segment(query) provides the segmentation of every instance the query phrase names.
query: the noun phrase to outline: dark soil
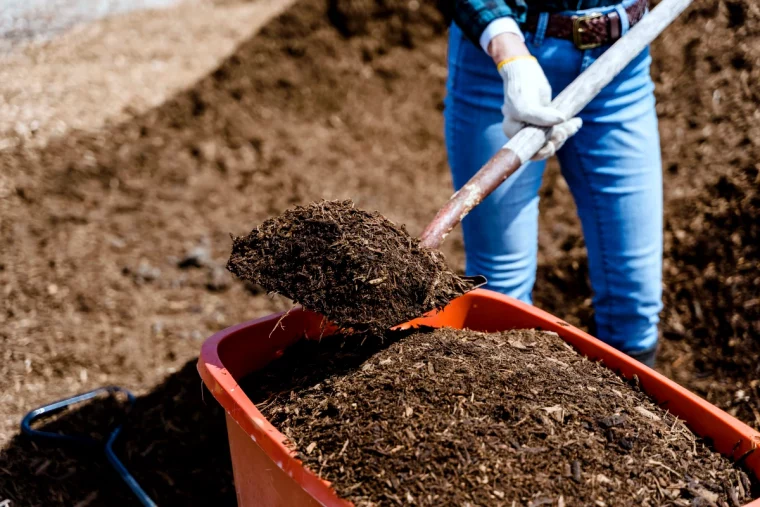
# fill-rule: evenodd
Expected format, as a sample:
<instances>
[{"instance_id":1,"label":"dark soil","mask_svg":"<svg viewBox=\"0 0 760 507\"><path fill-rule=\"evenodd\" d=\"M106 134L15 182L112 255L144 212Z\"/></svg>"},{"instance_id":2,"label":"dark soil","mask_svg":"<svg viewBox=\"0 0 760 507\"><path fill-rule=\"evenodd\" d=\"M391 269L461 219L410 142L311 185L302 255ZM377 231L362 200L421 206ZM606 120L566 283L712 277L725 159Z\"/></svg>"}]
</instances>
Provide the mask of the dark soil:
<instances>
[{"instance_id":1,"label":"dark soil","mask_svg":"<svg viewBox=\"0 0 760 507\"><path fill-rule=\"evenodd\" d=\"M307 466L332 483L341 496L361 505L513 505L594 505L715 505L736 500L743 504L760 493L757 483L750 492L749 477L691 433L681 422L655 405L635 384L627 384L608 369L577 354L554 333L525 330L491 334L446 329L365 338L364 342L341 336L298 342L279 360L243 381L242 386L266 417L288 437Z\"/></svg>"},{"instance_id":2,"label":"dark soil","mask_svg":"<svg viewBox=\"0 0 760 507\"><path fill-rule=\"evenodd\" d=\"M403 226L398 226L378 213L371 213L357 209L351 201L322 201L303 207L297 207L266 221L247 236L234 238L228 269L240 278L261 285L268 291L283 295L311 310L323 315L341 328L377 332L420 316L428 311L441 308L469 289L468 283L450 271L446 265L441 252L419 247L419 239L411 237Z\"/></svg>"},{"instance_id":3,"label":"dark soil","mask_svg":"<svg viewBox=\"0 0 760 507\"><path fill-rule=\"evenodd\" d=\"M664 372L756 428L760 428L760 117L760 86L760 9L754 0L697 3L659 46L662 57L657 72L665 163L666 189L672 197L667 208L665 238L665 305L662 330L666 339L661 365ZM705 27L702 36L684 27Z\"/></svg>"}]
</instances>

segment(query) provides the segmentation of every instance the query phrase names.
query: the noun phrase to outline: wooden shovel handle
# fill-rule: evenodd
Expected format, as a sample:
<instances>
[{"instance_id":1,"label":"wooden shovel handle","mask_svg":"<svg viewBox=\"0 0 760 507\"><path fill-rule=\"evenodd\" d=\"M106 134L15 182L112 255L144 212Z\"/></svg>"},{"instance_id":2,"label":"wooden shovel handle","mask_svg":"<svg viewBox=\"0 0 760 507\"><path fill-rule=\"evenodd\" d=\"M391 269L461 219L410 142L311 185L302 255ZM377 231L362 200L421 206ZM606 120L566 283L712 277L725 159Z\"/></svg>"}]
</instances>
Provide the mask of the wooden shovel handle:
<instances>
[{"instance_id":1,"label":"wooden shovel handle","mask_svg":"<svg viewBox=\"0 0 760 507\"><path fill-rule=\"evenodd\" d=\"M625 35L615 43L553 100L551 105L561 111L568 118L574 117L669 25L682 12L691 4L693 0L663 0ZM524 163L530 160L546 142L552 129L526 126L513 137L457 192L451 198L422 233L421 244L427 248L439 248L448 233L476 206L520 167Z\"/></svg>"}]
</instances>

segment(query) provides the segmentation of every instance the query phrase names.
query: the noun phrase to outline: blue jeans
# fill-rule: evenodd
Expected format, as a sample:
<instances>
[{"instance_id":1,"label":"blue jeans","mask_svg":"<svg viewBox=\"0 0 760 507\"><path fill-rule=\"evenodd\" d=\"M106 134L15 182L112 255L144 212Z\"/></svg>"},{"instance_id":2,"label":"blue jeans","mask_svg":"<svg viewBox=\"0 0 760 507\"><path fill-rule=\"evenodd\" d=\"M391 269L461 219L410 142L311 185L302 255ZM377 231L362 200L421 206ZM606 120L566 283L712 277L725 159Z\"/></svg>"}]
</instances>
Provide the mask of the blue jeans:
<instances>
[{"instance_id":1,"label":"blue jeans","mask_svg":"<svg viewBox=\"0 0 760 507\"><path fill-rule=\"evenodd\" d=\"M584 127L556 154L578 209L587 248L598 338L619 349L633 354L656 346L661 298L662 244L662 182L659 137L652 83L649 70L651 60L648 49L641 54L581 112ZM538 240L538 193L546 162L528 162L463 220L467 275L481 274L489 278L488 287L530 303L536 273ZM450 28L447 93L444 116L447 150L455 188L460 189L507 140L502 128L503 83L490 57L463 36L456 24ZM580 51L569 41L544 37L540 26L535 34L526 34L526 44L543 68L556 95L604 52L605 47Z\"/></svg>"}]
</instances>

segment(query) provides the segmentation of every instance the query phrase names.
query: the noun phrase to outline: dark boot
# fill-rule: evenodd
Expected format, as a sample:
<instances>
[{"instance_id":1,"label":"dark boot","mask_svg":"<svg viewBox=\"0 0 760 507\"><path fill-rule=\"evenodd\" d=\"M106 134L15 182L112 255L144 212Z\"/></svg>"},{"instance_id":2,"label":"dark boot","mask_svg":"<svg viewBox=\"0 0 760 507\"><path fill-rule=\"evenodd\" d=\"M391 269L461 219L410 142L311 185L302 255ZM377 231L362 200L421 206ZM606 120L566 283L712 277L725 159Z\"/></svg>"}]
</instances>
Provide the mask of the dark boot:
<instances>
[{"instance_id":1,"label":"dark boot","mask_svg":"<svg viewBox=\"0 0 760 507\"><path fill-rule=\"evenodd\" d=\"M650 348L637 351L626 352L626 354L647 366L651 368L655 367L654 366L657 352L657 344Z\"/></svg>"}]
</instances>

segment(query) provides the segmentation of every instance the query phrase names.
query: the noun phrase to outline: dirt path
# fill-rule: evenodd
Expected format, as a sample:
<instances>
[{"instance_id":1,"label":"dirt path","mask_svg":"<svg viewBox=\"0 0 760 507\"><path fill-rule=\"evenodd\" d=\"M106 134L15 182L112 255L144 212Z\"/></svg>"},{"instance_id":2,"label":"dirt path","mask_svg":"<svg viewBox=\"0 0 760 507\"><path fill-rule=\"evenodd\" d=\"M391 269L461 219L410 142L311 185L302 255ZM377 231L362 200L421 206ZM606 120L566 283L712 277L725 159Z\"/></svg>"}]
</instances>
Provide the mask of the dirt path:
<instances>
[{"instance_id":1,"label":"dirt path","mask_svg":"<svg viewBox=\"0 0 760 507\"><path fill-rule=\"evenodd\" d=\"M0 150L21 144L42 147L51 137L60 136L71 130L98 130L108 123L125 121L155 107L208 73L240 43L261 27L265 22L291 4L293 0L265 0L230 2L206 0L189 0L174 8L127 13L93 23L80 24L53 40L29 44L9 54L0 55Z\"/></svg>"},{"instance_id":2,"label":"dirt path","mask_svg":"<svg viewBox=\"0 0 760 507\"><path fill-rule=\"evenodd\" d=\"M179 0L9 0L5 0L0 18L0 54L10 52L30 42L37 42L49 40L73 27L107 17L133 11L164 8L177 4Z\"/></svg>"}]
</instances>

